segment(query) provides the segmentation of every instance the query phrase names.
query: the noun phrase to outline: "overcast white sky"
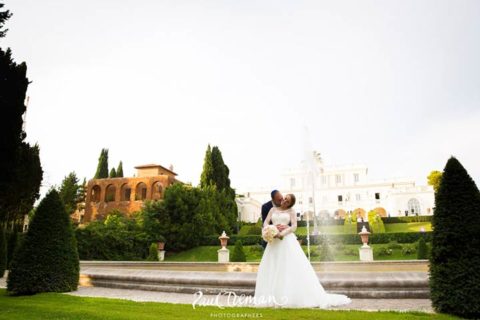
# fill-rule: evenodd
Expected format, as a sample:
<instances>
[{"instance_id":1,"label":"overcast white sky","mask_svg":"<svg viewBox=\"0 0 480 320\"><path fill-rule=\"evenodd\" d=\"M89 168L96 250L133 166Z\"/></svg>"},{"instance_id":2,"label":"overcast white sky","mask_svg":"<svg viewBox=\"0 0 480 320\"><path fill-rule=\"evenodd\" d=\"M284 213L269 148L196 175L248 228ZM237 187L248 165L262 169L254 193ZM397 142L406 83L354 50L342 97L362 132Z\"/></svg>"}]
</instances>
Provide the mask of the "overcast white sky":
<instances>
[{"instance_id":1,"label":"overcast white sky","mask_svg":"<svg viewBox=\"0 0 480 320\"><path fill-rule=\"evenodd\" d=\"M298 165L304 154L304 126L309 128L313 147L322 153L327 164L366 163L373 178L410 177L423 185L430 170L442 169L450 155L456 155L478 184L480 176L480 1L418 1L297 1L154 1L96 0L72 1L4 0L5 4L14 14L7 24L10 31L0 42L1 48L10 47L17 62L27 61L30 103L27 116L28 141L40 143L45 186L59 184L67 172L74 171L81 177L93 177L101 147L110 148L110 164L115 166L123 159L126 175L133 175L133 166L147 163L172 164L182 181L198 183L207 144L218 145L230 170L233 187L242 190L257 186L276 187L283 169Z\"/></svg>"}]
</instances>

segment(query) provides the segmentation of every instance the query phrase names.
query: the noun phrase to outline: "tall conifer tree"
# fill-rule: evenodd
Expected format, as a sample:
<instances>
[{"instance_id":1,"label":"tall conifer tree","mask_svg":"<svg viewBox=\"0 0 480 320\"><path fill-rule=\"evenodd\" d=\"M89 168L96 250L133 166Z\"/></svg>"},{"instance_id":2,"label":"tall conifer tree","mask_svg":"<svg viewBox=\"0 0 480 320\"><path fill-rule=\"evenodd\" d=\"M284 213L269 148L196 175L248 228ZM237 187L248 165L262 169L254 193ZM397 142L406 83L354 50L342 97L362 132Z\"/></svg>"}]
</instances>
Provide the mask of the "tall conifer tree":
<instances>
[{"instance_id":1,"label":"tall conifer tree","mask_svg":"<svg viewBox=\"0 0 480 320\"><path fill-rule=\"evenodd\" d=\"M435 195L435 201L436 205L432 222L433 235L432 240L432 249L430 259L430 282L432 303L436 311L456 315L467 318L480 318L480 193L474 182L465 169L456 158L452 157L448 161L444 170L438 191Z\"/></svg>"},{"instance_id":2,"label":"tall conifer tree","mask_svg":"<svg viewBox=\"0 0 480 320\"><path fill-rule=\"evenodd\" d=\"M101 150L101 154L100 154L96 172L94 178L95 179L100 179L107 178L109 177L108 162L108 149L105 148Z\"/></svg>"}]
</instances>

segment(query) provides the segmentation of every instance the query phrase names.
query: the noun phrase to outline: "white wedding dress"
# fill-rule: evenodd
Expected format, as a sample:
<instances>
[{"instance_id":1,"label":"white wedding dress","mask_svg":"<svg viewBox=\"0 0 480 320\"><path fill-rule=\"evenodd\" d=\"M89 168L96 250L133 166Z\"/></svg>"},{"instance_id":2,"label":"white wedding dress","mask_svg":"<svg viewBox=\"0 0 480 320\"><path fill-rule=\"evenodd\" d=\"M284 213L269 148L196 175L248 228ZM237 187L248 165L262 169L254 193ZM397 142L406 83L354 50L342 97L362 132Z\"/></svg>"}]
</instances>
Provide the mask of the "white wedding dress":
<instances>
[{"instance_id":1,"label":"white wedding dress","mask_svg":"<svg viewBox=\"0 0 480 320\"><path fill-rule=\"evenodd\" d=\"M256 306L287 307L291 308L300 307L313 307L326 308L350 303L351 301L347 296L338 294L328 294L321 285L313 268L302 249L294 233L297 227L297 221L295 211L291 209L283 211L274 207L270 211L264 223L264 227L268 225L271 219L273 225L288 225L291 221L291 226L279 233L284 236L283 240L275 239L267 245L258 269L256 283L254 302Z\"/></svg>"}]
</instances>

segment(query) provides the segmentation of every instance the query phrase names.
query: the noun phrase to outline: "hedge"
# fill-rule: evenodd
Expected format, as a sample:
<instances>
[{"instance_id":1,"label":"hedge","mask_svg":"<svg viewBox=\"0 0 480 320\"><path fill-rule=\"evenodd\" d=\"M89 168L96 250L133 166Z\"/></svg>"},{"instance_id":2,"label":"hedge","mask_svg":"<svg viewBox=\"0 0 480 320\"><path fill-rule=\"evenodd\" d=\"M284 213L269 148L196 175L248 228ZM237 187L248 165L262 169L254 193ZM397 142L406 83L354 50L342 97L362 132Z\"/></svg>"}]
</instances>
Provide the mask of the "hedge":
<instances>
[{"instance_id":1,"label":"hedge","mask_svg":"<svg viewBox=\"0 0 480 320\"><path fill-rule=\"evenodd\" d=\"M423 233L387 233L371 234L369 238L369 243L376 244L385 244L394 241L401 243L415 243L422 237ZM359 234L331 234L327 236L321 234L319 235L310 237L311 244L322 244L326 237L331 243L356 244L362 244ZM237 240L241 240L243 245L250 245L261 244L261 235L256 235L242 236L232 235L229 240L229 244L234 245ZM221 245L217 236L210 236L202 239L201 245L210 246ZM424 232L425 241L430 242L432 238L432 232ZM297 239L302 239L305 245L307 240L307 235L297 235Z\"/></svg>"}]
</instances>

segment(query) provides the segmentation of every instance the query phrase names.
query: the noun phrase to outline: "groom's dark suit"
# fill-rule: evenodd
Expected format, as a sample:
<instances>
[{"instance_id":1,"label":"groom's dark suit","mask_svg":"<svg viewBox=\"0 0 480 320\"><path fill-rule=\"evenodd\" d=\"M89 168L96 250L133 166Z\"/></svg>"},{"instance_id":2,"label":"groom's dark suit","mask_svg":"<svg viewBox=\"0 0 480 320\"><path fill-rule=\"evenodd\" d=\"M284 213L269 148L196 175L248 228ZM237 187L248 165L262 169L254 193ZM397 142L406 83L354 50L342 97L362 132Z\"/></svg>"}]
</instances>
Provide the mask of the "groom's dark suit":
<instances>
[{"instance_id":1,"label":"groom's dark suit","mask_svg":"<svg viewBox=\"0 0 480 320\"><path fill-rule=\"evenodd\" d=\"M262 205L261 211L262 219L262 226L265 221L267 216L269 212L272 208L273 207L273 203L272 201L268 201ZM261 244L265 250L267 243L263 239ZM273 224L271 220L269 224ZM291 226L291 222L287 225Z\"/></svg>"},{"instance_id":2,"label":"groom's dark suit","mask_svg":"<svg viewBox=\"0 0 480 320\"><path fill-rule=\"evenodd\" d=\"M273 203L272 201L268 201L262 205L261 211L262 221L262 227L269 212L272 208L273 207ZM262 239L262 243L261 244L264 249L266 248L267 242ZM272 224L271 220L270 223L271 224Z\"/></svg>"}]
</instances>

